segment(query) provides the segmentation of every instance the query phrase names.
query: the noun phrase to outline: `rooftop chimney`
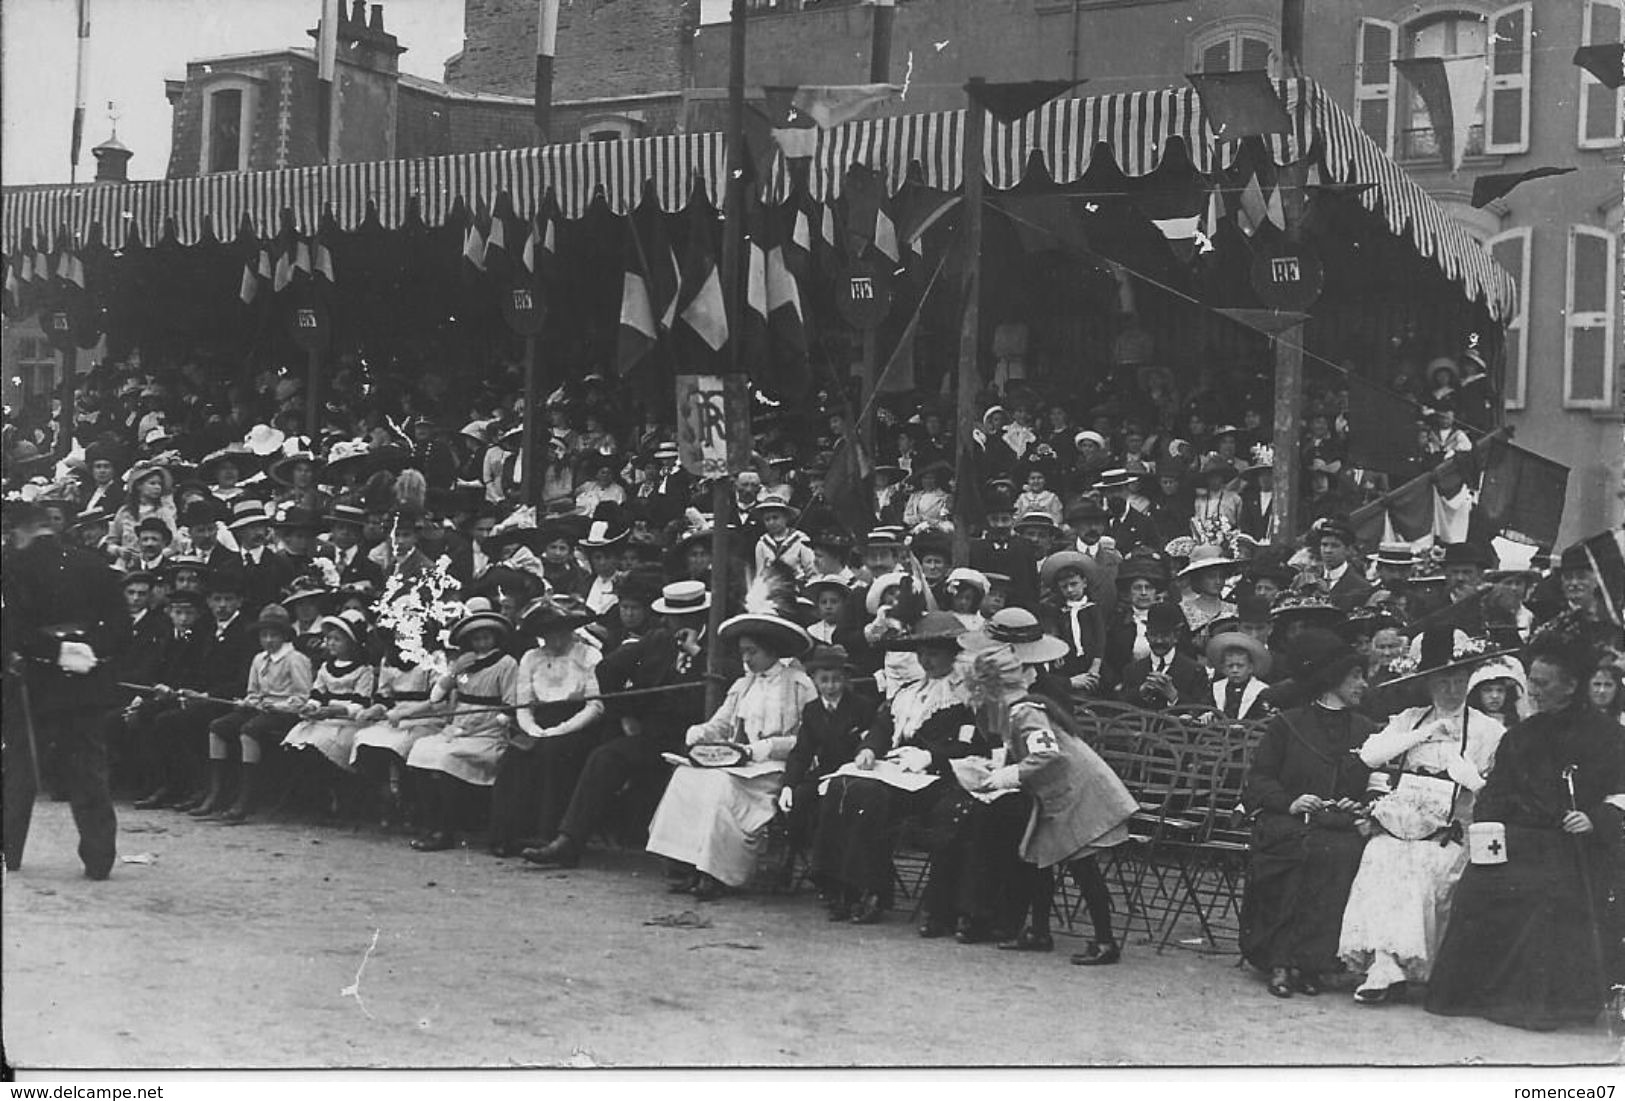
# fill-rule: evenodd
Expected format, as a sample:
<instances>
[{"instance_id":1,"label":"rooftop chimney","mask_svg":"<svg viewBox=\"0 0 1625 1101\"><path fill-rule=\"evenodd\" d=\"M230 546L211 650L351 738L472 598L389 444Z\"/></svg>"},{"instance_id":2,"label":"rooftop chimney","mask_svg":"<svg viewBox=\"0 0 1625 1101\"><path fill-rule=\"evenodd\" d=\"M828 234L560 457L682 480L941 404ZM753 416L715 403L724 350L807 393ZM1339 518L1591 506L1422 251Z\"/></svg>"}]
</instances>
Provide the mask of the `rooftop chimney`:
<instances>
[{"instance_id":1,"label":"rooftop chimney","mask_svg":"<svg viewBox=\"0 0 1625 1101\"><path fill-rule=\"evenodd\" d=\"M383 17L383 4L374 2L370 7L370 20L368 26L370 31L377 34L385 33Z\"/></svg>"},{"instance_id":2,"label":"rooftop chimney","mask_svg":"<svg viewBox=\"0 0 1625 1101\"><path fill-rule=\"evenodd\" d=\"M366 9L365 0L353 0L349 22L358 29L366 25Z\"/></svg>"}]
</instances>

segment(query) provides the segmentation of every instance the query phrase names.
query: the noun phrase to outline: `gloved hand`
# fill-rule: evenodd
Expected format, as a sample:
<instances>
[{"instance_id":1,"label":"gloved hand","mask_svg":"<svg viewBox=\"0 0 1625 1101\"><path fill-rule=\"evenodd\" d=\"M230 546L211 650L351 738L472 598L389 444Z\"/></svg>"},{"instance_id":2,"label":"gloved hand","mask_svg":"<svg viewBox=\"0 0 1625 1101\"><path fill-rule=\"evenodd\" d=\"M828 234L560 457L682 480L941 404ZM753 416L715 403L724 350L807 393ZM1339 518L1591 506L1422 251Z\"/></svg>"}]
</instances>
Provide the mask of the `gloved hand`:
<instances>
[{"instance_id":1,"label":"gloved hand","mask_svg":"<svg viewBox=\"0 0 1625 1101\"><path fill-rule=\"evenodd\" d=\"M1446 766L1446 772L1452 780L1471 791L1476 791L1483 787L1485 781L1476 768L1459 753L1454 753Z\"/></svg>"},{"instance_id":2,"label":"gloved hand","mask_svg":"<svg viewBox=\"0 0 1625 1101\"><path fill-rule=\"evenodd\" d=\"M780 811L787 814L792 811L794 799L793 790L789 785L781 789L777 798L777 805Z\"/></svg>"},{"instance_id":3,"label":"gloved hand","mask_svg":"<svg viewBox=\"0 0 1625 1101\"><path fill-rule=\"evenodd\" d=\"M922 773L928 770L931 764L931 754L927 750L912 746L901 746L894 750L889 756L902 769L909 772Z\"/></svg>"}]
</instances>

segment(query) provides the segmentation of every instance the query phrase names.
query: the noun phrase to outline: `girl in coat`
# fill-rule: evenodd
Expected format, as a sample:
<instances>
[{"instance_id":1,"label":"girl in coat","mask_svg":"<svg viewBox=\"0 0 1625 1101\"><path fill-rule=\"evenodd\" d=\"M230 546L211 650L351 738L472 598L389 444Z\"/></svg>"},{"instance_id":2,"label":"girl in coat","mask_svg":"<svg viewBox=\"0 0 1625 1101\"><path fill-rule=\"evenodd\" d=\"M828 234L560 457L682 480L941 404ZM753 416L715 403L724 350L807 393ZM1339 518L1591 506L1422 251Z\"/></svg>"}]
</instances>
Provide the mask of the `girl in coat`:
<instances>
[{"instance_id":1,"label":"girl in coat","mask_svg":"<svg viewBox=\"0 0 1625 1101\"><path fill-rule=\"evenodd\" d=\"M1023 825L1017 848L1020 857L1012 893L1022 924L1014 939L1000 943L999 948L1022 951L1052 951L1049 923L1054 891L1053 868L1097 853L1128 838L1128 819L1137 809L1136 801L1110 767L1081 740L1061 706L1028 691L1036 676L1007 644L976 652L965 680L984 726L1003 743L994 768L977 776L974 766L960 779L1004 818Z\"/></svg>"}]
</instances>

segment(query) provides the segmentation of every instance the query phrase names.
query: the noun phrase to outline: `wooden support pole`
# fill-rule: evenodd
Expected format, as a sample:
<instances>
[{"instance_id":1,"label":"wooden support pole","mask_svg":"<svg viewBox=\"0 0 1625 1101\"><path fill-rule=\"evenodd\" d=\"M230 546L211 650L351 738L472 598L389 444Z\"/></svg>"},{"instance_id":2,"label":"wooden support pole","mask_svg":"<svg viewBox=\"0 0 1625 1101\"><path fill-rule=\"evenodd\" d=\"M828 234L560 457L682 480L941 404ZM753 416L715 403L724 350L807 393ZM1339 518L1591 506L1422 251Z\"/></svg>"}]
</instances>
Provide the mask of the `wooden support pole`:
<instances>
[{"instance_id":1,"label":"wooden support pole","mask_svg":"<svg viewBox=\"0 0 1625 1101\"><path fill-rule=\"evenodd\" d=\"M963 195L964 204L963 244L965 249L964 304L959 346L957 389L955 493L955 529L953 539L953 560L957 566L969 563L970 527L966 505L976 474L973 433L976 425L975 399L979 388L980 321L979 312L983 210L983 145L987 113L973 94L967 100L964 150ZM983 77L971 77L970 86L982 85Z\"/></svg>"},{"instance_id":2,"label":"wooden support pole","mask_svg":"<svg viewBox=\"0 0 1625 1101\"><path fill-rule=\"evenodd\" d=\"M321 365L321 353L313 347L307 351L307 368L305 434L310 438L312 450L320 447L318 438L321 424L322 401L320 392L322 380Z\"/></svg>"},{"instance_id":3,"label":"wooden support pole","mask_svg":"<svg viewBox=\"0 0 1625 1101\"><path fill-rule=\"evenodd\" d=\"M73 436L77 387L77 348L69 342L61 351L62 376L58 389L61 405L59 413L56 454L59 459L73 449L75 442Z\"/></svg>"},{"instance_id":4,"label":"wooden support pole","mask_svg":"<svg viewBox=\"0 0 1625 1101\"><path fill-rule=\"evenodd\" d=\"M724 198L724 226L721 273L729 336L726 352L726 371L735 377L743 372L742 339L742 265L744 226L744 82L747 0L732 0L730 30L730 63L728 93L727 145L728 173ZM726 477L714 481L712 499L713 510L711 604L708 618L706 706L709 715L721 704L724 690L724 657L718 636L722 621L729 612L732 488ZM739 428L749 437L749 406L738 417L729 409L729 432ZM729 393L730 404L738 390Z\"/></svg>"},{"instance_id":5,"label":"wooden support pole","mask_svg":"<svg viewBox=\"0 0 1625 1101\"><path fill-rule=\"evenodd\" d=\"M872 7L872 33L870 59L870 83L890 83L890 58L892 43L892 32L896 11L895 0L874 0Z\"/></svg>"},{"instance_id":6,"label":"wooden support pole","mask_svg":"<svg viewBox=\"0 0 1625 1101\"><path fill-rule=\"evenodd\" d=\"M559 10L559 0L538 0L538 27L536 48L533 119L536 146L549 145L550 139L557 29Z\"/></svg>"},{"instance_id":7,"label":"wooden support pole","mask_svg":"<svg viewBox=\"0 0 1625 1101\"><path fill-rule=\"evenodd\" d=\"M1273 476L1273 510L1275 517L1276 540L1289 542L1297 536L1302 488L1299 454L1303 384L1302 321L1276 333L1272 341L1275 363L1273 440L1274 451Z\"/></svg>"},{"instance_id":8,"label":"wooden support pole","mask_svg":"<svg viewBox=\"0 0 1625 1101\"><path fill-rule=\"evenodd\" d=\"M521 501L527 505L540 507L541 480L538 475L535 448L537 430L538 378L540 369L538 361L538 342L535 334L528 334L525 339L524 393L521 454L519 464L521 475Z\"/></svg>"},{"instance_id":9,"label":"wooden support pole","mask_svg":"<svg viewBox=\"0 0 1625 1101\"><path fill-rule=\"evenodd\" d=\"M872 401L878 375L878 330L872 327L862 330L861 372L860 376L861 390L858 402L861 418L858 427L858 437L866 455L873 459L876 454L876 404Z\"/></svg>"}]
</instances>

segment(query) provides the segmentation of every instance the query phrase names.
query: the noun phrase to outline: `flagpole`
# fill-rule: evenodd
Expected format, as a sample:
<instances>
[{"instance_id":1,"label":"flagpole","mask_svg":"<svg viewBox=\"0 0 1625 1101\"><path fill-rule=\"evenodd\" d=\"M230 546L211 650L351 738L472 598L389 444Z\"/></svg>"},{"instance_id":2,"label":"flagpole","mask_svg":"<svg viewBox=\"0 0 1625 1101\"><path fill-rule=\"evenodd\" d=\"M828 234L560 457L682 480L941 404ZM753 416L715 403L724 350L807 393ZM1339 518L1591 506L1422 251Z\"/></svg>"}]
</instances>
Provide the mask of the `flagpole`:
<instances>
[{"instance_id":1,"label":"flagpole","mask_svg":"<svg viewBox=\"0 0 1625 1101\"><path fill-rule=\"evenodd\" d=\"M539 0L534 93L534 117L535 141L538 146L549 145L550 137L554 74L559 6L558 0Z\"/></svg>"},{"instance_id":2,"label":"flagpole","mask_svg":"<svg viewBox=\"0 0 1625 1101\"><path fill-rule=\"evenodd\" d=\"M963 159L965 276L964 281L965 295L958 358L955 490L954 495L956 517L953 538L954 563L958 565L968 564L970 540L968 504L975 475L972 434L976 424L975 403L979 373L980 320L979 313L983 211L983 148L986 113L974 91L985 79L972 76L967 87L967 97Z\"/></svg>"},{"instance_id":3,"label":"flagpole","mask_svg":"<svg viewBox=\"0 0 1625 1101\"><path fill-rule=\"evenodd\" d=\"M320 423L321 398L320 394L321 380L321 353L313 346L307 353L306 435L310 438L313 449L319 446L318 439Z\"/></svg>"},{"instance_id":4,"label":"flagpole","mask_svg":"<svg viewBox=\"0 0 1625 1101\"><path fill-rule=\"evenodd\" d=\"M90 0L78 0L77 15L76 98L72 121L70 159L70 183L76 183L77 168L81 153L88 89L88 53L90 30Z\"/></svg>"}]
</instances>

